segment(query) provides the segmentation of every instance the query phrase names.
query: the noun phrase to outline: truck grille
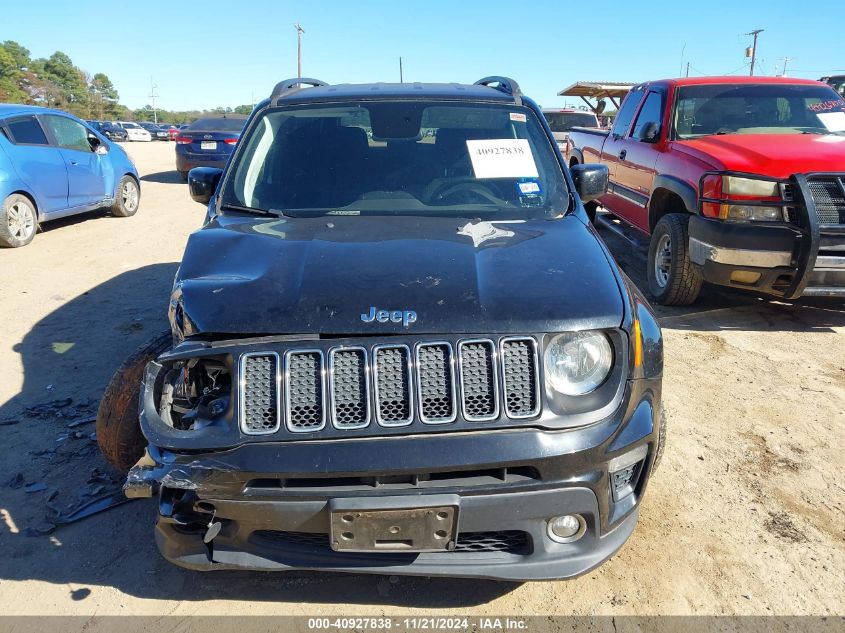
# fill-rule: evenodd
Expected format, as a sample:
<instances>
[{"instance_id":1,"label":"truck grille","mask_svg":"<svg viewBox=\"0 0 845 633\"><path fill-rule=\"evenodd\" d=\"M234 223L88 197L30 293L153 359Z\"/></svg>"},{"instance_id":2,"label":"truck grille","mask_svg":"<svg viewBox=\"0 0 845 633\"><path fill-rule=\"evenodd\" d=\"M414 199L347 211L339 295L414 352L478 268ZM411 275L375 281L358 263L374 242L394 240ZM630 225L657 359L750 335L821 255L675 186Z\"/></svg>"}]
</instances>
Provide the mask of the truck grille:
<instances>
[{"instance_id":1,"label":"truck grille","mask_svg":"<svg viewBox=\"0 0 845 633\"><path fill-rule=\"evenodd\" d=\"M845 180L841 177L829 177L829 178L809 180L808 186L816 208L819 225L840 225L845 224Z\"/></svg>"},{"instance_id":2,"label":"truck grille","mask_svg":"<svg viewBox=\"0 0 845 633\"><path fill-rule=\"evenodd\" d=\"M409 426L418 421L425 426L490 421L504 417L518 419L534 417L540 413L539 374L537 344L533 337L506 337L498 343L492 339L469 339L455 343L443 341L421 342L412 347L404 344L375 345L370 349L363 346L341 346L325 349L288 350L284 354L284 363L279 364L279 355L273 352L244 354L241 358L240 398L241 428L245 434L274 433L283 426L292 433L344 431L368 427L375 421L377 426L386 428Z\"/></svg>"},{"instance_id":3,"label":"truck grille","mask_svg":"<svg viewBox=\"0 0 845 633\"><path fill-rule=\"evenodd\" d=\"M452 553L505 553L526 555L531 553L531 542L529 536L526 532L514 530L505 531L477 532L464 532L459 534L453 551L441 553L447 556ZM327 553L331 551L328 533L310 533L273 530L257 530L252 533L251 539L259 540L269 545L280 547L297 549L302 548L316 549ZM374 554L383 558L383 553Z\"/></svg>"}]
</instances>

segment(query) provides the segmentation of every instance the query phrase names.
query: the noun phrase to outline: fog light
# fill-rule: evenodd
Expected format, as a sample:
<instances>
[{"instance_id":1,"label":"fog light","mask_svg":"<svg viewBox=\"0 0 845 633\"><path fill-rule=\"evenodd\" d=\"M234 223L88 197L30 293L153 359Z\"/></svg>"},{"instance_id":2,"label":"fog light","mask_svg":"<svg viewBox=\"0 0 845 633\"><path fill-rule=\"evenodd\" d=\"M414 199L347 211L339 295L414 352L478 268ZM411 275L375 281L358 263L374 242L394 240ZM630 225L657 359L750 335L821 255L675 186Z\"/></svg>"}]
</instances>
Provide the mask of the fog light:
<instances>
[{"instance_id":1,"label":"fog light","mask_svg":"<svg viewBox=\"0 0 845 633\"><path fill-rule=\"evenodd\" d=\"M584 519L581 515L564 515L549 519L547 531L549 538L560 543L569 543L577 540L586 532L586 523Z\"/></svg>"},{"instance_id":2,"label":"fog light","mask_svg":"<svg viewBox=\"0 0 845 633\"><path fill-rule=\"evenodd\" d=\"M761 273L757 272L738 270L731 272L730 281L745 284L755 284L761 277Z\"/></svg>"}]
</instances>

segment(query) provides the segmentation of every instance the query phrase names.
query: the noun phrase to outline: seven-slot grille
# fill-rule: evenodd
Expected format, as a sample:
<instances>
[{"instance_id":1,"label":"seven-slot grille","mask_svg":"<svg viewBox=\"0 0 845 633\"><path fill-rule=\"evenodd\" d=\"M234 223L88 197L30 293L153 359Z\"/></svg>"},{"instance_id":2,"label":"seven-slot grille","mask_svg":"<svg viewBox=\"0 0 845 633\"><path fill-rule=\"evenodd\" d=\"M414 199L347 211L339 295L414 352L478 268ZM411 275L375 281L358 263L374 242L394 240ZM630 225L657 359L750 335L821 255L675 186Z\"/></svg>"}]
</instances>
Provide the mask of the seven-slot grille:
<instances>
[{"instance_id":1,"label":"seven-slot grille","mask_svg":"<svg viewBox=\"0 0 845 633\"><path fill-rule=\"evenodd\" d=\"M380 427L408 426L417 419L428 426L456 422L459 410L467 423L499 419L502 410L512 420L539 415L540 405L538 356L536 341L530 337L508 337L497 344L491 339L469 339L456 344L441 341L419 343L413 347L402 344L376 345L369 354L366 347L340 346L324 351L314 349L286 351L281 364L276 353L252 353L241 356L240 394L241 398L241 429L248 434L276 433L282 422L293 433L321 431L329 422L337 431L368 427L374 418Z\"/></svg>"},{"instance_id":2,"label":"seven-slot grille","mask_svg":"<svg viewBox=\"0 0 845 633\"><path fill-rule=\"evenodd\" d=\"M845 224L845 177L830 177L829 178L809 180L808 186L815 205L819 224L826 225L840 225Z\"/></svg>"}]
</instances>

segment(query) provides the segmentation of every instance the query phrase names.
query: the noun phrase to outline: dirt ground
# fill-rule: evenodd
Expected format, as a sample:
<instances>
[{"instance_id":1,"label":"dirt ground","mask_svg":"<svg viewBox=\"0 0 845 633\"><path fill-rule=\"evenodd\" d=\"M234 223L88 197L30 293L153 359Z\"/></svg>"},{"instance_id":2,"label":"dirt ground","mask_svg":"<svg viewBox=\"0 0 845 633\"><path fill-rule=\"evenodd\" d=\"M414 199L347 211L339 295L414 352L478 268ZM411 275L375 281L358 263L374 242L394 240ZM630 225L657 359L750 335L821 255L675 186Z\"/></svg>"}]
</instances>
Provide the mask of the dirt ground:
<instances>
[{"instance_id":1,"label":"dirt ground","mask_svg":"<svg viewBox=\"0 0 845 633\"><path fill-rule=\"evenodd\" d=\"M153 615L232 614L399 614L408 612L450 614L842 614L845 609L845 497L842 452L845 447L845 310L842 303L816 301L793 305L711 288L693 309L660 309L666 344L664 391L670 433L663 465L650 485L637 530L621 551L601 568L573 581L533 584L312 574L194 573L169 565L157 554L152 535L154 502L135 501L49 533L48 517L118 488L90 436L94 424L66 425L90 417L112 372L133 349L167 327L165 312L170 286L188 234L200 226L204 209L191 201L174 171L172 143L129 144L143 180L139 215L125 220L100 213L52 223L26 248L0 251L0 441L4 448L0 478L0 599L5 614ZM601 231L630 277L641 283L645 252L605 230Z\"/></svg>"}]
</instances>

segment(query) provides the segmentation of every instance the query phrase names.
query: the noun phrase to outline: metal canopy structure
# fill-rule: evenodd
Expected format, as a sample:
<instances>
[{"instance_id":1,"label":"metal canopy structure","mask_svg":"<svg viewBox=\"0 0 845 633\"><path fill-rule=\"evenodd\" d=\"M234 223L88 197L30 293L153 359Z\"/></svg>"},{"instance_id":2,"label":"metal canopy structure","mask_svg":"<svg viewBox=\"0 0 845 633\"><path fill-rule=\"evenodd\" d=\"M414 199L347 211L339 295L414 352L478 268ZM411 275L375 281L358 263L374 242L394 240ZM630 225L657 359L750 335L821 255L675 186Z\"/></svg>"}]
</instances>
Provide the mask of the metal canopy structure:
<instances>
[{"instance_id":1,"label":"metal canopy structure","mask_svg":"<svg viewBox=\"0 0 845 633\"><path fill-rule=\"evenodd\" d=\"M609 99L618 110L622 99L637 83L613 82L603 82L581 81L575 83L559 92L557 96L563 96L580 97L594 113L601 114L604 109L598 105L603 99ZM589 100L594 99L596 104Z\"/></svg>"}]
</instances>

